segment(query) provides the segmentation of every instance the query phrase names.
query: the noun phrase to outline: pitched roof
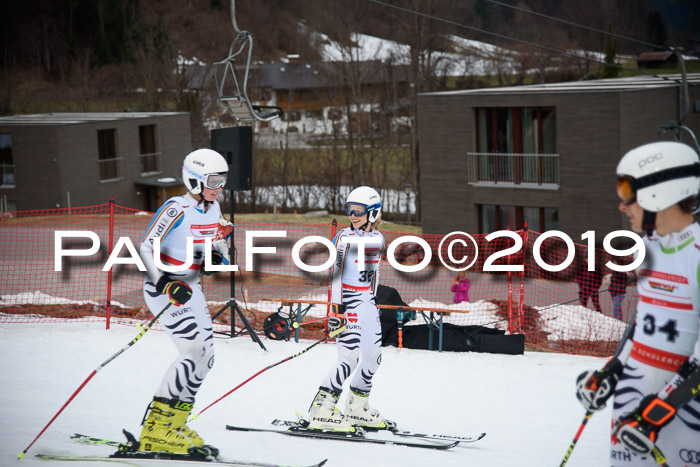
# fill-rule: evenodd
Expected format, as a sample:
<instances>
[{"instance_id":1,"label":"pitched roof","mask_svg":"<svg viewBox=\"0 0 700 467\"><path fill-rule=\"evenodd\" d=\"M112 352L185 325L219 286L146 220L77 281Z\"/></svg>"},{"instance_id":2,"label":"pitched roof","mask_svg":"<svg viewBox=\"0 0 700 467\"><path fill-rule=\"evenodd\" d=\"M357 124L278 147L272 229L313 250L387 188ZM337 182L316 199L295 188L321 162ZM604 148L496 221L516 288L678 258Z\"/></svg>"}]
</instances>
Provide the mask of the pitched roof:
<instances>
[{"instance_id":1,"label":"pitched roof","mask_svg":"<svg viewBox=\"0 0 700 467\"><path fill-rule=\"evenodd\" d=\"M644 61L665 61L670 57L674 55L674 53L669 51L662 52L644 52L637 55L637 62Z\"/></svg>"},{"instance_id":2,"label":"pitched roof","mask_svg":"<svg viewBox=\"0 0 700 467\"><path fill-rule=\"evenodd\" d=\"M578 81L555 83L473 89L455 91L424 93L420 95L440 95L444 96L457 95L511 94L564 93L605 92L623 92L654 88L676 87L682 84L682 77L679 73L659 76L641 75L631 77L595 80ZM700 73L687 74L687 81L696 85L700 85Z\"/></svg>"},{"instance_id":3,"label":"pitched roof","mask_svg":"<svg viewBox=\"0 0 700 467\"><path fill-rule=\"evenodd\" d=\"M187 112L122 112L92 113L51 113L20 115L4 116L0 116L0 125L62 125L77 124L93 122L101 122L143 118L147 118L182 115L187 115Z\"/></svg>"},{"instance_id":4,"label":"pitched roof","mask_svg":"<svg viewBox=\"0 0 700 467\"><path fill-rule=\"evenodd\" d=\"M357 80L364 84L372 84L392 82L404 82L409 81L410 74L408 66L402 65L392 65L379 61L366 61L357 63L337 62L272 63L259 65L259 79L252 86L282 90L287 89L310 89L344 87L350 80L350 76L354 74Z\"/></svg>"}]
</instances>

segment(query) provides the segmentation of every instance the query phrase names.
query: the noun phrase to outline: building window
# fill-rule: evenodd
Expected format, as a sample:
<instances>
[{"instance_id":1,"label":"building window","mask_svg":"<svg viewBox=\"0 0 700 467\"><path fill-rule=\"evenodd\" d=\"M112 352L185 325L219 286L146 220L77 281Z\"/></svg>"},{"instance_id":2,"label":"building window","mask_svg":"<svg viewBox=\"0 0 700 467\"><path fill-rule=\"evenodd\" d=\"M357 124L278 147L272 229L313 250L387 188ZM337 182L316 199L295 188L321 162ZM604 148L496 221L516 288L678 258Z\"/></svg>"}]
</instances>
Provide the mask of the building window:
<instances>
[{"instance_id":1,"label":"building window","mask_svg":"<svg viewBox=\"0 0 700 467\"><path fill-rule=\"evenodd\" d=\"M0 186L14 187L15 183L13 158L12 151L12 142L10 134L0 134Z\"/></svg>"},{"instance_id":2,"label":"building window","mask_svg":"<svg viewBox=\"0 0 700 467\"><path fill-rule=\"evenodd\" d=\"M469 153L470 161L470 183L486 182L520 184L558 184L558 156L556 152L556 110L552 107L524 108L476 108L476 153Z\"/></svg>"},{"instance_id":3,"label":"building window","mask_svg":"<svg viewBox=\"0 0 700 467\"><path fill-rule=\"evenodd\" d=\"M539 154L546 153L551 154L556 153L556 111L554 107L542 107L526 108L477 108L477 151L485 153L526 153Z\"/></svg>"},{"instance_id":4,"label":"building window","mask_svg":"<svg viewBox=\"0 0 700 467\"><path fill-rule=\"evenodd\" d=\"M546 232L550 230L558 230L558 208L541 208L544 217L543 221L540 225L540 232Z\"/></svg>"},{"instance_id":5,"label":"building window","mask_svg":"<svg viewBox=\"0 0 700 467\"><path fill-rule=\"evenodd\" d=\"M98 144L98 154L99 176L100 181L114 180L119 178L119 163L121 159L117 157L116 140L116 129L97 130Z\"/></svg>"},{"instance_id":6,"label":"building window","mask_svg":"<svg viewBox=\"0 0 700 467\"><path fill-rule=\"evenodd\" d=\"M322 110L318 109L316 110L309 110L305 111L305 118L320 120L324 119L323 118L323 114Z\"/></svg>"},{"instance_id":7,"label":"building window","mask_svg":"<svg viewBox=\"0 0 700 467\"><path fill-rule=\"evenodd\" d=\"M140 157L142 175L155 173L159 172L159 166L158 159L160 155L157 149L156 132L156 125L144 125L139 127L139 135Z\"/></svg>"},{"instance_id":8,"label":"building window","mask_svg":"<svg viewBox=\"0 0 700 467\"><path fill-rule=\"evenodd\" d=\"M282 115L282 120L284 121L288 121L292 122L301 120L301 112L299 111L285 111Z\"/></svg>"},{"instance_id":9,"label":"building window","mask_svg":"<svg viewBox=\"0 0 700 467\"><path fill-rule=\"evenodd\" d=\"M551 208L520 206L488 205L477 205L479 218L479 233L489 233L500 230L521 230L527 221L528 229L540 232L544 232L558 229L558 208Z\"/></svg>"},{"instance_id":10,"label":"building window","mask_svg":"<svg viewBox=\"0 0 700 467\"><path fill-rule=\"evenodd\" d=\"M338 109L329 109L327 112L327 118L334 121L339 120L342 118L343 114L342 110Z\"/></svg>"}]
</instances>

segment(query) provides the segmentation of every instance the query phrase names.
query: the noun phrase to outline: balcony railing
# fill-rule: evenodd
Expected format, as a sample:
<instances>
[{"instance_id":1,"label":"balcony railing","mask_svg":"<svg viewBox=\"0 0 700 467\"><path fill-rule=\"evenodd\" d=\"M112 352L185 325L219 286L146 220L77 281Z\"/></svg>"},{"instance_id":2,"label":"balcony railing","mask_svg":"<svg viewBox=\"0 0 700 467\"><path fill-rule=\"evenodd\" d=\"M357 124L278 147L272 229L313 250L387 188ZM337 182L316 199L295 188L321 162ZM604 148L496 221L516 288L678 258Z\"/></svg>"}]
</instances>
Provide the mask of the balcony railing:
<instances>
[{"instance_id":1,"label":"balcony railing","mask_svg":"<svg viewBox=\"0 0 700 467\"><path fill-rule=\"evenodd\" d=\"M14 164L0 164L0 185L7 186L15 186L14 168Z\"/></svg>"},{"instance_id":2,"label":"balcony railing","mask_svg":"<svg viewBox=\"0 0 700 467\"><path fill-rule=\"evenodd\" d=\"M98 160L99 174L99 181L109 181L116 180L120 178L119 164L122 158L118 157L117 158L101 159Z\"/></svg>"},{"instance_id":3,"label":"balcony railing","mask_svg":"<svg viewBox=\"0 0 700 467\"><path fill-rule=\"evenodd\" d=\"M507 186L520 185L524 187L547 188L559 188L559 175L558 154L525 154L503 153L480 153L468 152L468 183L476 185L502 185Z\"/></svg>"},{"instance_id":4,"label":"balcony railing","mask_svg":"<svg viewBox=\"0 0 700 467\"><path fill-rule=\"evenodd\" d=\"M160 172L159 166L160 152L156 152L154 153L140 154L141 168L141 175L153 174Z\"/></svg>"}]
</instances>

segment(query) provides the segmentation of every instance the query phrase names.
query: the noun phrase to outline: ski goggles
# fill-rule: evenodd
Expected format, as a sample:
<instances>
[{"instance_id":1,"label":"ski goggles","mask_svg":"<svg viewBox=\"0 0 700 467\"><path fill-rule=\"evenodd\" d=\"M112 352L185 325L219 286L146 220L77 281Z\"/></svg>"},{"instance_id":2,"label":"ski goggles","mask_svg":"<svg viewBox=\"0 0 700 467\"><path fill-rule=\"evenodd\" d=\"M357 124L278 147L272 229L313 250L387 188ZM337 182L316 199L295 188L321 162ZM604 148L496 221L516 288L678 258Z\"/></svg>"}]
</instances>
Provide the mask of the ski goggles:
<instances>
[{"instance_id":1,"label":"ski goggles","mask_svg":"<svg viewBox=\"0 0 700 467\"><path fill-rule=\"evenodd\" d=\"M690 177L700 177L700 163L694 163L688 165L664 169L635 179L628 176L622 176L617 179L617 194L625 205L632 205L636 200L636 195L639 190L668 181Z\"/></svg>"},{"instance_id":2,"label":"ski goggles","mask_svg":"<svg viewBox=\"0 0 700 467\"><path fill-rule=\"evenodd\" d=\"M345 210L346 215L349 216L353 215L357 217L360 217L367 214L368 210L366 205L354 203L346 203Z\"/></svg>"},{"instance_id":3,"label":"ski goggles","mask_svg":"<svg viewBox=\"0 0 700 467\"><path fill-rule=\"evenodd\" d=\"M216 189L222 187L226 184L227 178L227 174L209 174L204 177L204 186L209 189Z\"/></svg>"},{"instance_id":4,"label":"ski goggles","mask_svg":"<svg viewBox=\"0 0 700 467\"><path fill-rule=\"evenodd\" d=\"M633 180L629 177L619 177L617 180L617 193L623 204L628 206L636 202L636 191L633 186Z\"/></svg>"},{"instance_id":5,"label":"ski goggles","mask_svg":"<svg viewBox=\"0 0 700 467\"><path fill-rule=\"evenodd\" d=\"M381 207L381 203L374 204L369 206L363 204L355 203L346 203L345 210L346 215L349 216L353 215L357 217L361 217L369 212Z\"/></svg>"}]
</instances>

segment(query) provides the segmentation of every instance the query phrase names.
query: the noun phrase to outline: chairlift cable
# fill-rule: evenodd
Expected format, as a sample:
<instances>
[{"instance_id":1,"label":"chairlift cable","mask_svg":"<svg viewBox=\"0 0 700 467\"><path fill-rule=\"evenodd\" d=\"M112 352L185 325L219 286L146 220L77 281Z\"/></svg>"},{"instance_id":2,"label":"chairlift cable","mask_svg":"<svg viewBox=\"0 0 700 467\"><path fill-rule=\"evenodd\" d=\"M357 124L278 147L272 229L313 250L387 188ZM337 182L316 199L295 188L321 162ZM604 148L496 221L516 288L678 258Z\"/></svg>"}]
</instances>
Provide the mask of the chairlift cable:
<instances>
[{"instance_id":1,"label":"chairlift cable","mask_svg":"<svg viewBox=\"0 0 700 467\"><path fill-rule=\"evenodd\" d=\"M570 52L563 51L558 49L529 41L470 26L450 20L396 5L379 0L366 0L368 1L377 4L423 17L439 22L441 22L462 28L486 34L507 40L538 48L580 60L580 59L610 66L618 69L649 76L672 82L678 84L682 84L681 81L664 76L646 72L636 69L624 67L615 63L608 63L604 61L592 58L583 57ZM691 86L697 86L692 83Z\"/></svg>"},{"instance_id":2,"label":"chairlift cable","mask_svg":"<svg viewBox=\"0 0 700 467\"><path fill-rule=\"evenodd\" d=\"M613 37L659 49L670 50L668 46L657 45L645 41L632 38L580 24L534 11L501 2L497 0L485 0L485 1L505 7L537 16L566 24Z\"/></svg>"},{"instance_id":3,"label":"chairlift cable","mask_svg":"<svg viewBox=\"0 0 700 467\"><path fill-rule=\"evenodd\" d=\"M685 66L685 62L682 55L682 49L678 47L671 47L658 45L605 31L595 28L579 24L573 22L512 5L496 0L484 0L494 4L554 21L577 27L609 36L655 48L670 51L677 56L682 78L681 87L681 114L675 125L668 123L661 126L659 130L659 140L662 133L666 131L675 131L677 139L682 141L682 135L681 130L688 132L693 141L698 152L700 152L700 145L694 133L688 127L683 125L690 109L688 89L689 85L687 79Z\"/></svg>"}]
</instances>

